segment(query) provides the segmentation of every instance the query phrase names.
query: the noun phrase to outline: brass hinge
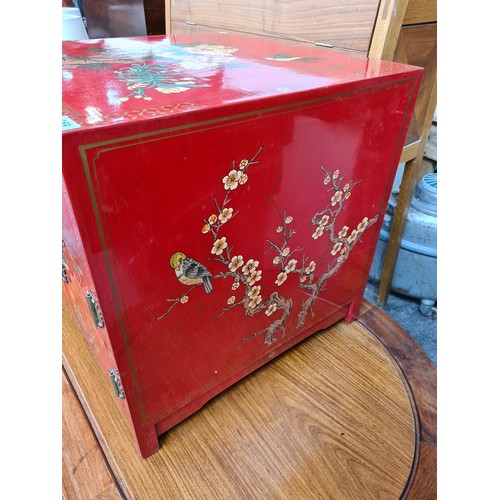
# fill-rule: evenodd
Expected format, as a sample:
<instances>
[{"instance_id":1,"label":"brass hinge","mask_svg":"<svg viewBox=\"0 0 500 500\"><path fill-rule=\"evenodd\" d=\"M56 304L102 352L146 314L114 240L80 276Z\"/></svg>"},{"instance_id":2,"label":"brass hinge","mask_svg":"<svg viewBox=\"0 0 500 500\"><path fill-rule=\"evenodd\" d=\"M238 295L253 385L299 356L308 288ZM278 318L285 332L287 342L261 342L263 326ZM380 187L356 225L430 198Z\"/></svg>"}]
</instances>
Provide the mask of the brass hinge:
<instances>
[{"instance_id":1,"label":"brass hinge","mask_svg":"<svg viewBox=\"0 0 500 500\"><path fill-rule=\"evenodd\" d=\"M97 327L104 328L104 322L102 314L94 297L91 291L89 289L86 293L86 297L94 322Z\"/></svg>"},{"instance_id":2,"label":"brass hinge","mask_svg":"<svg viewBox=\"0 0 500 500\"><path fill-rule=\"evenodd\" d=\"M116 396L120 398L121 399L125 399L125 396L118 372L115 369L111 368L110 371L110 377Z\"/></svg>"}]
</instances>

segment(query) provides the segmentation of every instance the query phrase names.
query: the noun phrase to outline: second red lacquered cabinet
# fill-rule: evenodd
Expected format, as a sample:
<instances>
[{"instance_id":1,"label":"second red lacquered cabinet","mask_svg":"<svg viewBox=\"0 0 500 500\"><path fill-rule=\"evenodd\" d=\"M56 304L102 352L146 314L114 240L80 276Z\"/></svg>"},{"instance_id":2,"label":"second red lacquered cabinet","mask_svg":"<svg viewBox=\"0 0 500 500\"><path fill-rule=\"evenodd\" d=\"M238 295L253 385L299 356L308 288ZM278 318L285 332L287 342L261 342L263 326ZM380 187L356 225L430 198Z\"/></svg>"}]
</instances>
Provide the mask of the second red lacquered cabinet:
<instances>
[{"instance_id":1,"label":"second red lacquered cabinet","mask_svg":"<svg viewBox=\"0 0 500 500\"><path fill-rule=\"evenodd\" d=\"M278 41L221 34L96 40L63 43L63 286L65 298L128 420L143 458L158 449L158 436L200 408L206 401L302 339L342 319L353 320L359 308L422 72L419 68L346 55L329 49L286 44Z\"/></svg>"}]
</instances>

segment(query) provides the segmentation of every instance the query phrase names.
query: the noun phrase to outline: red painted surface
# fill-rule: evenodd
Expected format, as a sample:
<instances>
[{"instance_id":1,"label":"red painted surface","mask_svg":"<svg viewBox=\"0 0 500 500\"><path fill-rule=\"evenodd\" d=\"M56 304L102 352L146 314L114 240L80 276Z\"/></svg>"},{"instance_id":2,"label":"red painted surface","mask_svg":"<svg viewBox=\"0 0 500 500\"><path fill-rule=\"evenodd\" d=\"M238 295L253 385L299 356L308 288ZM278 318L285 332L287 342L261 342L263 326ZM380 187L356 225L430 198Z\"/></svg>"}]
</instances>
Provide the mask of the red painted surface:
<instances>
[{"instance_id":1,"label":"red painted surface","mask_svg":"<svg viewBox=\"0 0 500 500\"><path fill-rule=\"evenodd\" d=\"M63 43L63 113L77 127L63 132L63 172L75 220L65 219L63 240L77 232L105 322L104 339L119 370L140 451L145 457L157 448L156 436L198 409L205 401L303 338L341 318L353 319L359 306L422 72L419 68L349 56L326 49L287 45L276 41L215 34L204 35L97 40ZM210 272L211 294L202 285L192 288L178 280L174 269L177 251L197 261ZM242 266L228 265L241 254Z\"/></svg>"}]
</instances>

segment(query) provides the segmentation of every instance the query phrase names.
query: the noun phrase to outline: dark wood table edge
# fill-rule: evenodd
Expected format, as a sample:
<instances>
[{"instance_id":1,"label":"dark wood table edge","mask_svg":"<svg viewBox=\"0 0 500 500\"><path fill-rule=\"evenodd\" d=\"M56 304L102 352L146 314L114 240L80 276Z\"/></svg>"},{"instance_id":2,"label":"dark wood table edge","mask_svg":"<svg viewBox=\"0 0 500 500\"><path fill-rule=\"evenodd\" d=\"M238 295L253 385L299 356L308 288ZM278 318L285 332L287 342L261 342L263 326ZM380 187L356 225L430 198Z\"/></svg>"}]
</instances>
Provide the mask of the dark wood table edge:
<instances>
[{"instance_id":1,"label":"dark wood table edge","mask_svg":"<svg viewBox=\"0 0 500 500\"><path fill-rule=\"evenodd\" d=\"M363 299L363 306L359 315L356 320L369 331L383 344L394 360L405 378L415 406L418 427L416 436L418 440L412 472L409 477L408 482L400 498L424 500L437 498L437 370L423 350L406 330L375 304Z\"/></svg>"}]
</instances>

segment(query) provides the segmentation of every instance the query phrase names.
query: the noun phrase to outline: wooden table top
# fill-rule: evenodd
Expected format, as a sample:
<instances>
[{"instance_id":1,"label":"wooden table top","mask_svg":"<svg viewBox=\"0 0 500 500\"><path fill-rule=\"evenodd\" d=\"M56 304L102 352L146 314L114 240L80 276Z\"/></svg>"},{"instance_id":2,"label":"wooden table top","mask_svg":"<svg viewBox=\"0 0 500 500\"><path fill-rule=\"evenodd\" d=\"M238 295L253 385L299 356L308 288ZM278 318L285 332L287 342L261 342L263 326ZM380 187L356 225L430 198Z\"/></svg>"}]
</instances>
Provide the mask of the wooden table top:
<instances>
[{"instance_id":1,"label":"wooden table top","mask_svg":"<svg viewBox=\"0 0 500 500\"><path fill-rule=\"evenodd\" d=\"M195 414L160 437L160 450L144 461L136 452L126 423L67 307L63 306L63 496L70 500L82 498L193 499L315 499L319 498L358 499L436 498L436 370L423 351L408 334L379 308L364 300L359 318L349 325L343 321L310 337L214 398Z\"/></svg>"}]
</instances>

